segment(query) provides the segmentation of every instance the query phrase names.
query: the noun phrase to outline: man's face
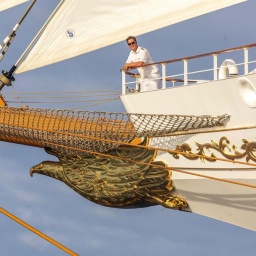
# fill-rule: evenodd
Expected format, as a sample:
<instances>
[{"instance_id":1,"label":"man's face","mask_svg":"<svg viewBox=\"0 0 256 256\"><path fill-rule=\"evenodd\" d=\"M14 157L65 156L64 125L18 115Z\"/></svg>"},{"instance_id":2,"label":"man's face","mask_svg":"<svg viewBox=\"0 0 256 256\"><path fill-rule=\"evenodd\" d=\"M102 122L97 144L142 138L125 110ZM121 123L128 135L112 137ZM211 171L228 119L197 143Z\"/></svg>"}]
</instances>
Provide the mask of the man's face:
<instances>
[{"instance_id":1,"label":"man's face","mask_svg":"<svg viewBox=\"0 0 256 256\"><path fill-rule=\"evenodd\" d=\"M133 51L136 51L138 47L137 42L133 39L129 39L127 43L128 43L129 48Z\"/></svg>"}]
</instances>

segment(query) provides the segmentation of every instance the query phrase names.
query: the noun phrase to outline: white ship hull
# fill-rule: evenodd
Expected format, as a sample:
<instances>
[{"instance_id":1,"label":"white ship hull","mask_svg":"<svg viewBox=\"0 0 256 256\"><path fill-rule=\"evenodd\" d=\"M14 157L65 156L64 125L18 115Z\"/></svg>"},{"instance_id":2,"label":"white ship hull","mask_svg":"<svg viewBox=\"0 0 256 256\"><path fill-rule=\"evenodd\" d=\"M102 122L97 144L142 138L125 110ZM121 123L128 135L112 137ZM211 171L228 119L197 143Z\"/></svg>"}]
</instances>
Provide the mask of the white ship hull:
<instances>
[{"instance_id":1,"label":"white ship hull","mask_svg":"<svg viewBox=\"0 0 256 256\"><path fill-rule=\"evenodd\" d=\"M249 75L177 87L148 92L126 94L121 96L122 101L128 113L143 113L189 115L210 115L214 116L226 114L231 115L225 126L202 129L195 131L181 132L168 137L151 138L151 146L172 150L171 152L158 152L157 160L161 160L167 163L169 167L174 167L172 178L175 188L175 193L182 196L188 201L191 211L250 229L256 230L255 214L256 210L256 195L255 191L256 181L256 156L254 155L256 147L256 104L253 108L256 97L254 89L256 82L256 74ZM179 148L185 155L177 154ZM195 176L190 173L202 175L208 177ZM216 158L203 158L207 156Z\"/></svg>"}]
</instances>

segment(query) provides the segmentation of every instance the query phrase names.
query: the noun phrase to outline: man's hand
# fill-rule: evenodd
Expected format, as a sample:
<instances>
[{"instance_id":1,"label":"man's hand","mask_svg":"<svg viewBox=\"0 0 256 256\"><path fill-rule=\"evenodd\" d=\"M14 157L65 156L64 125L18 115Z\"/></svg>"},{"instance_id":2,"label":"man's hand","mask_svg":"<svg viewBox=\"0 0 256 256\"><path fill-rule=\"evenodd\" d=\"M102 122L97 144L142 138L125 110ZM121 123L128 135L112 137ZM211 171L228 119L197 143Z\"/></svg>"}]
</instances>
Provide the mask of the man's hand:
<instances>
[{"instance_id":1,"label":"man's hand","mask_svg":"<svg viewBox=\"0 0 256 256\"><path fill-rule=\"evenodd\" d=\"M128 64L125 64L123 68L121 68L125 71L127 71L131 69Z\"/></svg>"}]
</instances>

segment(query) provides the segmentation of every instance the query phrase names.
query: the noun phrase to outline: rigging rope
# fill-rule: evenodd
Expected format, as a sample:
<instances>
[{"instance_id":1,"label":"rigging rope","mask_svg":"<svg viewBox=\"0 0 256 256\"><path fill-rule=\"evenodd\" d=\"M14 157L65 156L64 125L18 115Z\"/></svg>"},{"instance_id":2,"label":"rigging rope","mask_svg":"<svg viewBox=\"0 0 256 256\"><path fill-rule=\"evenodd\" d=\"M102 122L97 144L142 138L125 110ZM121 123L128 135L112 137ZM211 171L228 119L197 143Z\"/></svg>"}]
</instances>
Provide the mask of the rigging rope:
<instances>
[{"instance_id":1,"label":"rigging rope","mask_svg":"<svg viewBox=\"0 0 256 256\"><path fill-rule=\"evenodd\" d=\"M15 98L17 99L16 103L17 101L19 105L21 108L21 102L18 95L17 91L14 89L14 85L12 83L11 86L14 92ZM4 96L4 98L5 98L5 97Z\"/></svg>"},{"instance_id":2,"label":"rigging rope","mask_svg":"<svg viewBox=\"0 0 256 256\"><path fill-rule=\"evenodd\" d=\"M107 99L107 101L116 100L120 98L118 97L116 98L104 99L105 100L103 101L103 99L96 100L81 100L65 101L66 100L58 101L19 101L24 104L35 103L52 103L50 104L55 103L73 103L90 102L102 102L106 101ZM6 102L11 103L15 103L15 101L12 101L6 100ZM19 99L21 99L21 97L16 97Z\"/></svg>"},{"instance_id":3,"label":"rigging rope","mask_svg":"<svg viewBox=\"0 0 256 256\"><path fill-rule=\"evenodd\" d=\"M55 240L46 235L30 225L20 219L14 215L4 209L0 207L0 212L8 217L29 230L54 245L70 255L74 256L78 256L79 255L68 248L61 244Z\"/></svg>"},{"instance_id":4,"label":"rigging rope","mask_svg":"<svg viewBox=\"0 0 256 256\"><path fill-rule=\"evenodd\" d=\"M195 173L178 169L179 168L164 166L160 166L155 164L142 162L141 161L129 159L117 156L113 156L106 153L95 152L83 149L79 149L80 152L107 157L109 158L110 157L114 159L122 160L130 162L136 164L145 165L157 168L161 168L163 169L177 172L190 175L204 178L218 181L236 185L247 187L251 188L256 189L256 186L254 185L238 182L237 182L230 180L218 178L211 176ZM74 150L74 148L67 146L62 146L70 150ZM56 147L59 145L51 143L51 146Z\"/></svg>"},{"instance_id":5,"label":"rigging rope","mask_svg":"<svg viewBox=\"0 0 256 256\"><path fill-rule=\"evenodd\" d=\"M37 96L39 95L34 96L18 96L19 98L24 99L32 98L35 99L61 99L59 98L64 99L72 99L76 98L74 99L81 98L90 98L93 96L89 95L80 95L82 94L75 96ZM112 96L116 96L119 94L108 94L102 95L98 94L100 95L92 95L95 96L99 97ZM3 97L6 99L12 99L16 97L8 96L10 97ZM20 93L18 94L20 95Z\"/></svg>"},{"instance_id":6,"label":"rigging rope","mask_svg":"<svg viewBox=\"0 0 256 256\"><path fill-rule=\"evenodd\" d=\"M0 139L6 141L31 145L45 147L53 147L58 150L73 154L80 152L91 154L96 154L111 157L106 151L121 145L130 145L131 140L137 137L144 137L158 135L166 136L173 131L205 127L208 123L208 127L222 125L228 119L227 115L216 117L207 116L207 123L204 116L200 117L190 116L178 116L134 114L79 111L51 110L34 109L0 108ZM174 171L202 177L255 188L256 187L246 184L224 180L209 176L184 171L171 167L164 167ZM146 148L179 154L190 155L196 156L196 154L147 146ZM200 157L222 161L256 166L256 164L252 164L231 160L199 155ZM123 116L121 120L116 120L119 115ZM141 164L147 164L137 162L133 160L129 161ZM107 119L106 114L113 118ZM136 147L146 147L141 145L136 145ZM193 122L187 125L188 120ZM129 122L132 118L134 123Z\"/></svg>"},{"instance_id":7,"label":"rigging rope","mask_svg":"<svg viewBox=\"0 0 256 256\"><path fill-rule=\"evenodd\" d=\"M81 106L74 108L70 108L74 110L77 109L86 108L99 105L106 103L107 103L121 99L119 97L119 95L117 98L109 99L104 100L106 101L102 101L98 103L86 105Z\"/></svg>"},{"instance_id":8,"label":"rigging rope","mask_svg":"<svg viewBox=\"0 0 256 256\"><path fill-rule=\"evenodd\" d=\"M30 97L37 98L37 97L42 98L42 97L47 98L57 98L61 97L68 98L77 98L86 97L84 98L95 96L111 96L120 95L121 92L119 91L113 91L109 90L111 91L88 91L64 92L17 92L17 94L22 95L29 95L26 97L23 96L22 98L26 98ZM5 95L7 95L6 98L11 98L11 93L6 92ZM52 95L58 95L56 96L49 96L49 94ZM37 95L35 96L30 96L32 95ZM42 95L47 95L45 96L40 96ZM70 95L74 95L75 96L70 96ZM60 95L62 96L57 96Z\"/></svg>"},{"instance_id":9,"label":"rigging rope","mask_svg":"<svg viewBox=\"0 0 256 256\"><path fill-rule=\"evenodd\" d=\"M130 146L147 149L150 150L154 150L166 152L172 154L178 154L186 156L197 157L204 159L215 160L236 164L246 165L249 166L256 167L256 164L234 160L204 155L200 155L193 153L188 152L184 152L163 148L151 146L146 146L138 144L133 144L132 142L126 143L128 142L119 141L115 141L107 139L100 138L87 136L85 135L75 135L81 139L85 139L97 141L101 141L105 143L115 143L119 145L117 146ZM54 132L59 134L60 135L69 136L69 137L73 136L73 134L65 132L56 131L52 131L44 129L34 128L35 130L49 132ZM79 148L70 147L71 151L74 155L75 153L76 152L83 152L83 149ZM61 147L66 147L59 144L48 143L47 145L53 145L58 149ZM24 129L29 127L23 126L15 126L18 128L22 128ZM93 151L89 151L87 152L92 152L93 154Z\"/></svg>"},{"instance_id":10,"label":"rigging rope","mask_svg":"<svg viewBox=\"0 0 256 256\"><path fill-rule=\"evenodd\" d=\"M7 94L4 98L6 102L10 104L18 102L21 107L21 104L43 104L45 103L50 104L84 103L89 103L86 105L73 107L70 109L81 109L103 104L119 100L120 91L114 90L97 90L93 91L91 90L87 91L75 92L43 92L39 93L31 92L18 92L14 90L14 97L12 93ZM25 99L30 99L30 101L23 100ZM42 101L37 99L45 99ZM53 96L49 96L50 93ZM51 101L48 99L54 99ZM71 100L75 98L77 100ZM16 99L15 101L12 99Z\"/></svg>"}]
</instances>

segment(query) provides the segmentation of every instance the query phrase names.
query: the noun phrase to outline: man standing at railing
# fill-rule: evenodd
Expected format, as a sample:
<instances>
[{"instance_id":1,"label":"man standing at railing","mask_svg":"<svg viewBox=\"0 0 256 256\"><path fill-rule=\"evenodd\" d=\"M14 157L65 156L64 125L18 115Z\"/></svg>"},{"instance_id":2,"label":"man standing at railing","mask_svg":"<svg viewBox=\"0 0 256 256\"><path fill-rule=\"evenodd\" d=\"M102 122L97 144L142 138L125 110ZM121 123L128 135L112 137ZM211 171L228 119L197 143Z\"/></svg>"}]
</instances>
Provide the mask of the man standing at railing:
<instances>
[{"instance_id":1,"label":"man standing at railing","mask_svg":"<svg viewBox=\"0 0 256 256\"><path fill-rule=\"evenodd\" d=\"M123 70L127 71L131 69L136 68L140 74L140 90L141 92L146 91L156 90L160 88L159 86L160 82L159 78L160 78L158 67L155 65L151 65L143 67L141 66L148 64L153 63L153 61L148 51L144 48L138 46L136 38L133 36L129 36L126 40L127 43L131 51L129 55L125 65L124 64Z\"/></svg>"}]
</instances>

